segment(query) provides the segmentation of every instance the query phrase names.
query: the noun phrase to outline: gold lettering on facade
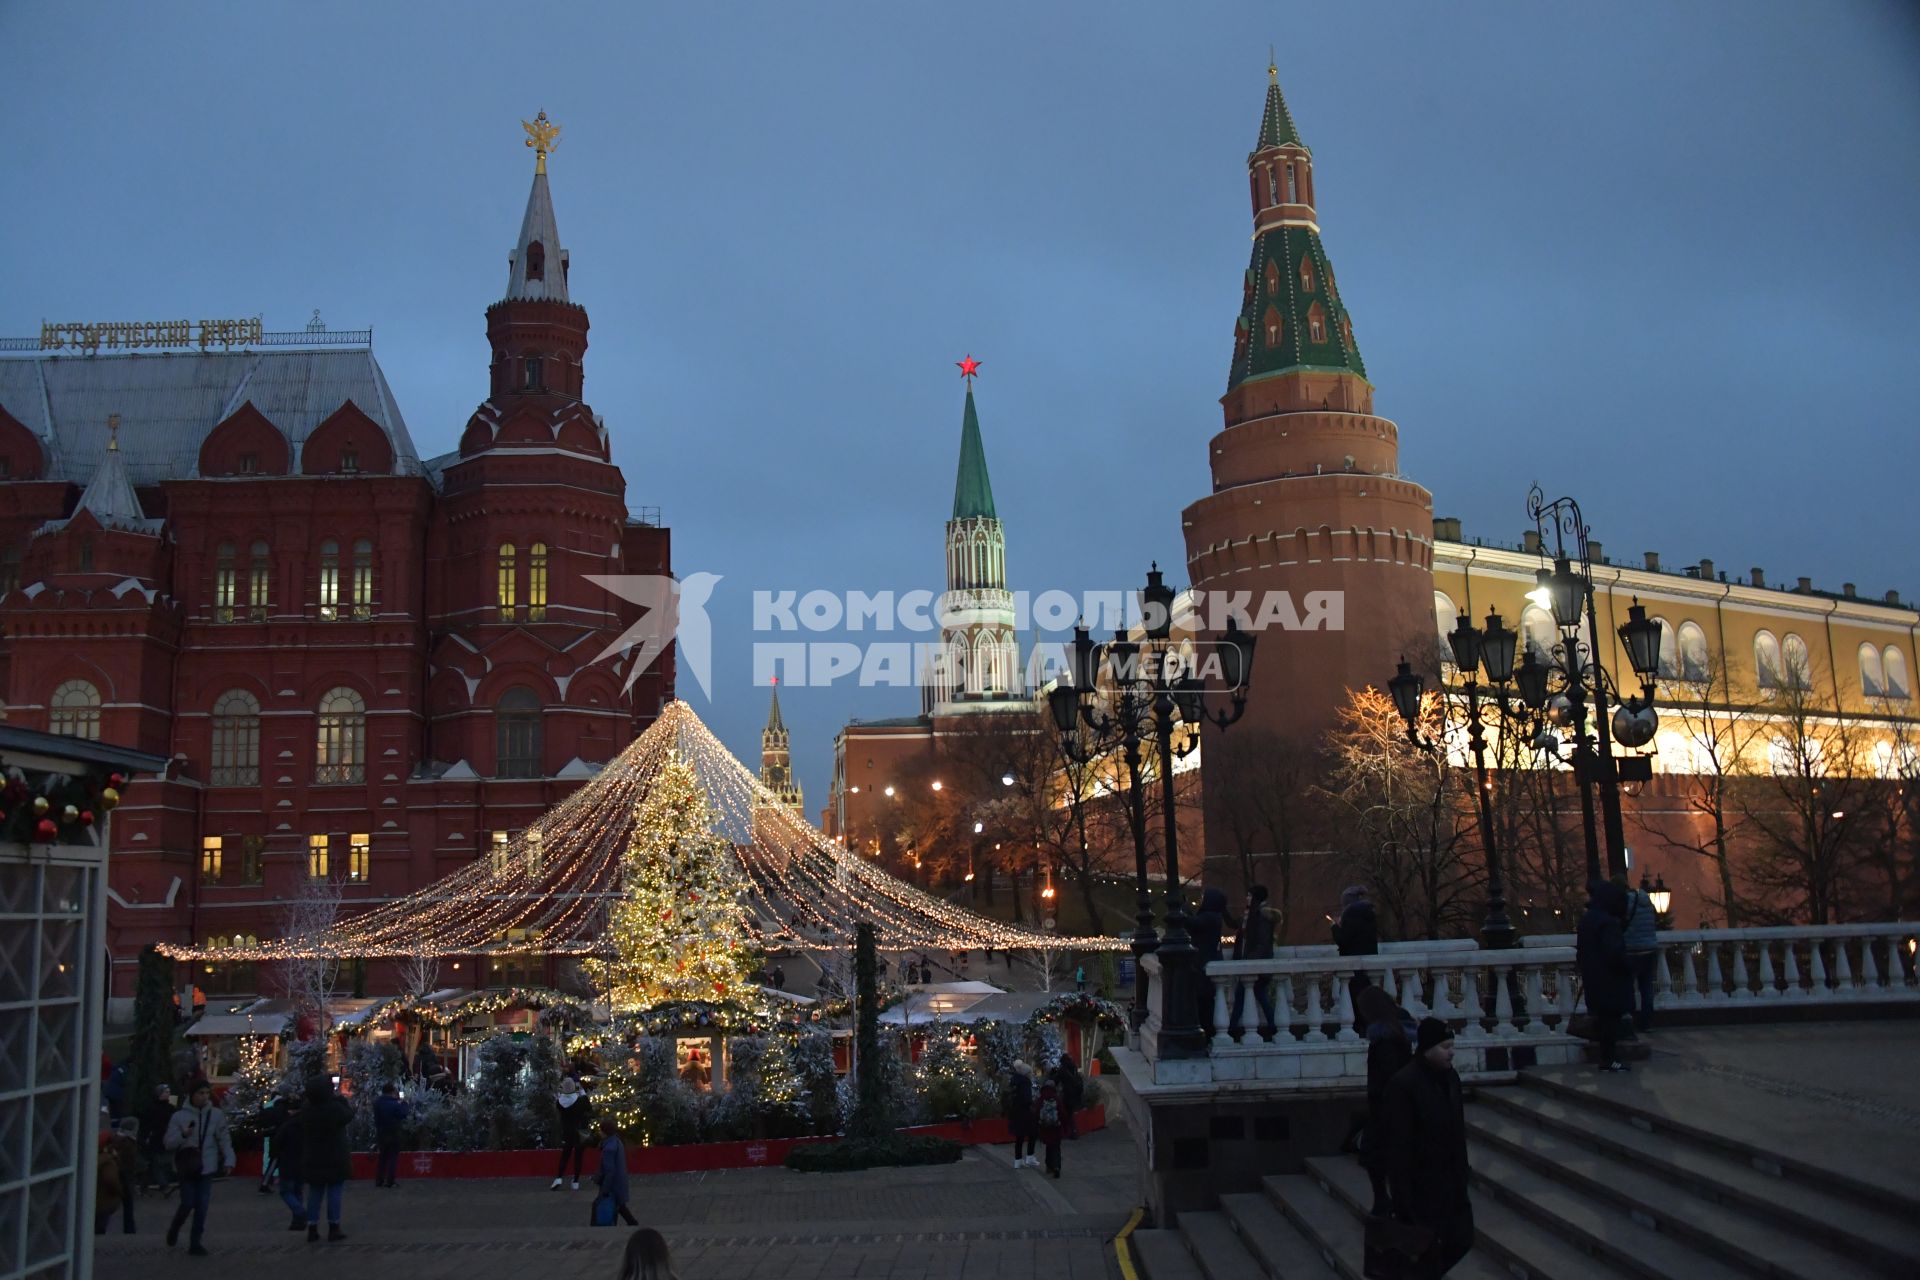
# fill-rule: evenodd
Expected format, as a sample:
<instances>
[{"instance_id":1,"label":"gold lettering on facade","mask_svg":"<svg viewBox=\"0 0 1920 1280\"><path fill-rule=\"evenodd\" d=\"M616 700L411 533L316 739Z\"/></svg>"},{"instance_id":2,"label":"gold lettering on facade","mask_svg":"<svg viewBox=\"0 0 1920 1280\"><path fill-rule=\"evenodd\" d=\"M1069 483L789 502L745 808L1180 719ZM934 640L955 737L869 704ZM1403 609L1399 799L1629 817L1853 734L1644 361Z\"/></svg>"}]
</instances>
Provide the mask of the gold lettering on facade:
<instances>
[{"instance_id":1,"label":"gold lettering on facade","mask_svg":"<svg viewBox=\"0 0 1920 1280\"><path fill-rule=\"evenodd\" d=\"M196 346L203 351L216 347L227 349L259 343L262 339L262 321L258 317L246 319L145 321L141 322L43 323L39 342L41 350L76 350L91 354L102 350L163 349L184 349Z\"/></svg>"}]
</instances>

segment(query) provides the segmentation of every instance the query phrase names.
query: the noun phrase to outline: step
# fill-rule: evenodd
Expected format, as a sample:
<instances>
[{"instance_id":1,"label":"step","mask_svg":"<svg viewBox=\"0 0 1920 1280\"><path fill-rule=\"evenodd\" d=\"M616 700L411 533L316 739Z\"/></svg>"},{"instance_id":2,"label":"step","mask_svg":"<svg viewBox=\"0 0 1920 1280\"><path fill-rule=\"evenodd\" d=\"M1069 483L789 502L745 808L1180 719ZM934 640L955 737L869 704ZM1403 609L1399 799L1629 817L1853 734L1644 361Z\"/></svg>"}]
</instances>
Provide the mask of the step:
<instances>
[{"instance_id":1,"label":"step","mask_svg":"<svg viewBox=\"0 0 1920 1280\"><path fill-rule=\"evenodd\" d=\"M1478 1104L1561 1135L1581 1145L1621 1159L1692 1192L1791 1224L1796 1230L1872 1264L1889 1275L1910 1275L1920 1254L1920 1223L1854 1197L1757 1168L1753 1161L1701 1146L1678 1134L1653 1132L1630 1119L1529 1088L1482 1089Z\"/></svg>"},{"instance_id":2,"label":"step","mask_svg":"<svg viewBox=\"0 0 1920 1280\"><path fill-rule=\"evenodd\" d=\"M1235 1232L1226 1215L1220 1212L1186 1212L1179 1216L1179 1228L1207 1280L1268 1280L1268 1274Z\"/></svg>"},{"instance_id":3,"label":"step","mask_svg":"<svg viewBox=\"0 0 1920 1280\"><path fill-rule=\"evenodd\" d=\"M1291 1280L1332 1280L1338 1274L1316 1246L1262 1193L1238 1193L1221 1196L1221 1207L1245 1245L1265 1269L1265 1275Z\"/></svg>"},{"instance_id":4,"label":"step","mask_svg":"<svg viewBox=\"0 0 1920 1280\"><path fill-rule=\"evenodd\" d=\"M1470 1139L1469 1160L1476 1207L1491 1200L1525 1216L1572 1246L1589 1251L1620 1273L1649 1280L1738 1280L1749 1273L1661 1232L1655 1231L1563 1184L1541 1177L1533 1168Z\"/></svg>"},{"instance_id":5,"label":"step","mask_svg":"<svg viewBox=\"0 0 1920 1280\"><path fill-rule=\"evenodd\" d=\"M1178 1229L1147 1229L1133 1231L1128 1237L1128 1246L1139 1274L1146 1280L1205 1280L1205 1276Z\"/></svg>"},{"instance_id":6,"label":"step","mask_svg":"<svg viewBox=\"0 0 1920 1280\"><path fill-rule=\"evenodd\" d=\"M1680 1188L1630 1163L1597 1152L1568 1137L1476 1105L1465 1117L1469 1137L1531 1167L1538 1176L1554 1179L1643 1223L1719 1256L1757 1275L1782 1280L1828 1280L1833 1276L1857 1272L1861 1260L1811 1239L1792 1227Z\"/></svg>"},{"instance_id":7,"label":"step","mask_svg":"<svg viewBox=\"0 0 1920 1280\"><path fill-rule=\"evenodd\" d=\"M1316 1247L1344 1280L1363 1280L1364 1232L1362 1221L1351 1206L1333 1194L1312 1174L1268 1176L1262 1180L1265 1191L1279 1208ZM1505 1268L1477 1248L1447 1273L1451 1280L1513 1280Z\"/></svg>"},{"instance_id":8,"label":"step","mask_svg":"<svg viewBox=\"0 0 1920 1280\"><path fill-rule=\"evenodd\" d=\"M1652 1132L1676 1135L1799 1182L1830 1190L1838 1190L1886 1212L1920 1219L1920 1199L1843 1169L1823 1165L1663 1113L1657 1113L1607 1091L1602 1078L1594 1073L1551 1068L1528 1068L1519 1073L1520 1084L1570 1104L1600 1111L1631 1121Z\"/></svg>"},{"instance_id":9,"label":"step","mask_svg":"<svg viewBox=\"0 0 1920 1280\"><path fill-rule=\"evenodd\" d=\"M1619 1274L1615 1268L1489 1196L1477 1196L1473 1202L1477 1248L1505 1264L1507 1274L1521 1280L1586 1280L1590 1277ZM1306 1160L1309 1171L1320 1179L1357 1214L1371 1204L1371 1185L1364 1170L1351 1161L1340 1157L1315 1157Z\"/></svg>"}]
</instances>

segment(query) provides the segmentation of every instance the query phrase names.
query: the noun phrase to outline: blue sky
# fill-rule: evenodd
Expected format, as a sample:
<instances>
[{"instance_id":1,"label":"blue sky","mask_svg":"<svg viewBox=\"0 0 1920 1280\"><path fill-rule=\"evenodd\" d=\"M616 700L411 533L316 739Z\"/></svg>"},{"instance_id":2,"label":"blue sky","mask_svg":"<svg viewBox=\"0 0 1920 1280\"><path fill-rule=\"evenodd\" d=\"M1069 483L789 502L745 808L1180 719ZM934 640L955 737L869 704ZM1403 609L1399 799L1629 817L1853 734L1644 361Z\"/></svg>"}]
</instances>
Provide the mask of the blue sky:
<instances>
[{"instance_id":1,"label":"blue sky","mask_svg":"<svg viewBox=\"0 0 1920 1280\"><path fill-rule=\"evenodd\" d=\"M750 687L750 590L938 587L962 407L956 359L984 360L977 396L1016 588L1134 586L1149 559L1180 563L1179 509L1204 492L1249 234L1243 163L1258 126L1268 44L1315 164L1321 224L1384 413L1401 426L1402 464L1474 538L1517 540L1529 480L1578 495L1610 553L1767 568L1770 579L1913 594L1914 344L1920 328L1920 21L1907 3L1666 1L1582 6L1528 3L791 5L0 5L0 97L13 141L0 180L11 242L0 332L30 335L41 320L264 314L268 328L366 325L423 454L449 450L485 389L484 306L499 297L532 166L517 122L543 107L566 128L551 177L575 297L593 317L586 393L609 426L632 504L662 507L681 571L719 572L715 699L693 703L740 753L753 760L766 692ZM811 807L824 801L832 734L849 717L911 713L915 692L835 686L782 697Z\"/></svg>"}]
</instances>

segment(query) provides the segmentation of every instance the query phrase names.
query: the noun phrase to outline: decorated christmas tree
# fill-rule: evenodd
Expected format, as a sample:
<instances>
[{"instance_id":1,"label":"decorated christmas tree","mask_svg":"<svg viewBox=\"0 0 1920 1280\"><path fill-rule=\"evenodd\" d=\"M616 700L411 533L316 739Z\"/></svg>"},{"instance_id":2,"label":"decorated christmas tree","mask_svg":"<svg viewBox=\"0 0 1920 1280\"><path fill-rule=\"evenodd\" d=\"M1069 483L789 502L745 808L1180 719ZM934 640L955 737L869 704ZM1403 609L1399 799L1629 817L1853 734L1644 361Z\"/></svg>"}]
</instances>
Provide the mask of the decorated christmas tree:
<instances>
[{"instance_id":1,"label":"decorated christmas tree","mask_svg":"<svg viewBox=\"0 0 1920 1280\"><path fill-rule=\"evenodd\" d=\"M713 830L717 816L689 763L675 754L660 768L635 810L634 829L623 861L621 895L611 909L603 944L608 956L584 966L618 1012L643 1010L674 1002L748 1003L756 992L746 978L746 937L743 898L750 887L736 860L730 841Z\"/></svg>"}]
</instances>

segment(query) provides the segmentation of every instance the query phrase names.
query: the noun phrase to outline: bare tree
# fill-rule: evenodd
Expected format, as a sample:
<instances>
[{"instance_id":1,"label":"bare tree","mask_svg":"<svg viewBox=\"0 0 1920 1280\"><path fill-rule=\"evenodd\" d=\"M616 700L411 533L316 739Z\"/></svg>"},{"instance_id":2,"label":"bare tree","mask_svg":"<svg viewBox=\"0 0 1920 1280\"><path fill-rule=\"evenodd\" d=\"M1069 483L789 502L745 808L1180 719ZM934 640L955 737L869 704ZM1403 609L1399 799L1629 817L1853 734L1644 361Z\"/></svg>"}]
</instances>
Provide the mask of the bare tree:
<instances>
[{"instance_id":1,"label":"bare tree","mask_svg":"<svg viewBox=\"0 0 1920 1280\"><path fill-rule=\"evenodd\" d=\"M331 1024L330 1007L338 979L339 959L333 956L309 955L283 961L280 972L283 993L293 1003L296 1016L310 1019L318 1035L324 1036ZM303 877L294 895L287 902L282 913L282 935L290 941L320 943L339 921L343 897L343 882L329 877Z\"/></svg>"},{"instance_id":2,"label":"bare tree","mask_svg":"<svg viewBox=\"0 0 1920 1280\"><path fill-rule=\"evenodd\" d=\"M1889 725L1889 738L1875 748L1879 783L1871 792L1876 818L1870 859L1885 882L1885 895L1881 909L1886 919L1906 919L1916 905L1916 854L1920 852L1920 726L1909 716L1904 701L1898 707L1884 695L1874 701Z\"/></svg>"},{"instance_id":3,"label":"bare tree","mask_svg":"<svg viewBox=\"0 0 1920 1280\"><path fill-rule=\"evenodd\" d=\"M1210 752L1205 771L1207 821L1224 835L1238 861L1242 885L1248 888L1258 881L1264 865L1277 874L1278 886L1268 885L1275 906L1283 913L1277 936L1288 937L1292 916L1294 855L1315 847L1315 838L1325 825L1322 798L1312 789L1322 763L1310 750L1267 729L1239 730L1240 737L1227 748Z\"/></svg>"},{"instance_id":4,"label":"bare tree","mask_svg":"<svg viewBox=\"0 0 1920 1280\"><path fill-rule=\"evenodd\" d=\"M396 967L402 994L417 999L433 992L437 987L440 963L437 957L415 955L405 958Z\"/></svg>"}]
</instances>

